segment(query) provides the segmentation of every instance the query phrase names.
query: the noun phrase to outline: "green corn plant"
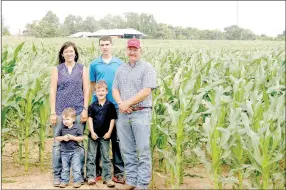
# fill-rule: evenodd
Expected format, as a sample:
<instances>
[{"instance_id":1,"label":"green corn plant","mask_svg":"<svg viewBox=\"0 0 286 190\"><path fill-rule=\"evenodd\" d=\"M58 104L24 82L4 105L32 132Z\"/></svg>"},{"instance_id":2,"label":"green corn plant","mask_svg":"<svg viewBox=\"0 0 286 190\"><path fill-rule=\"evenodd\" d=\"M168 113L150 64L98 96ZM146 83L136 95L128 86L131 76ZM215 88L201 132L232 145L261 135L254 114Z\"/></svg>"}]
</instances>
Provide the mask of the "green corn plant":
<instances>
[{"instance_id":1,"label":"green corn plant","mask_svg":"<svg viewBox=\"0 0 286 190\"><path fill-rule=\"evenodd\" d=\"M215 93L208 93L211 101L208 103L205 102L209 108L209 109L203 113L212 113L211 116L206 118L205 122L203 127L206 138L207 136L206 148L208 157L210 157L209 161L200 147L196 147L194 150L196 154L200 157L202 162L204 163L206 167L212 174L214 182L214 188L222 189L221 172L222 158L226 157L225 150L219 145L224 143L229 138L228 133L223 133L225 126L225 119L227 115L226 111L227 109L226 102L222 101L223 88L224 87L220 86L215 88Z\"/></svg>"},{"instance_id":2,"label":"green corn plant","mask_svg":"<svg viewBox=\"0 0 286 190\"><path fill-rule=\"evenodd\" d=\"M48 96L46 96L41 103L39 109L39 117L40 123L39 121L40 126L39 133L39 158L41 166L42 171L43 169L44 159L45 141L47 125L49 124L47 124L49 117L49 109L50 111L48 100Z\"/></svg>"},{"instance_id":3,"label":"green corn plant","mask_svg":"<svg viewBox=\"0 0 286 190\"><path fill-rule=\"evenodd\" d=\"M21 51L25 43L26 42L23 42L17 46L13 52L13 55L10 60L8 60L10 56L8 50L4 51L1 64L2 64L1 73L1 74L2 79L5 74L10 74L14 72L14 69L16 65L19 58L18 59L18 55Z\"/></svg>"},{"instance_id":4,"label":"green corn plant","mask_svg":"<svg viewBox=\"0 0 286 190\"><path fill-rule=\"evenodd\" d=\"M143 56L145 60L151 63L156 68L158 87L153 93L153 103L150 141L152 153L152 180L151 186L155 188L154 175L159 175L165 179L165 187L178 188L182 185L189 163L194 167L200 159L212 175L215 188L228 188L223 185L230 185L234 188L264 188L281 189L285 187L285 162L281 157L285 151L285 121L283 107L285 107L285 44L280 42L257 42L253 43L243 42L238 43L226 41L222 43L217 41L208 42L196 41L167 41L159 40L155 42L145 39ZM22 147L31 139L38 136L40 153L44 151L45 128L44 121L46 116L43 101L48 94L50 79L50 67L57 64L57 52L62 43L69 39L31 39L24 43L20 40L6 41L3 37L2 60L2 110L1 114L2 124L2 148L11 137L18 136L19 146L19 160L22 159ZM101 53L88 39L74 39L80 53L80 62L86 66ZM126 40L118 39L114 44L114 54L125 62L129 61L125 51ZM222 172L222 165L229 167L231 171ZM40 162L43 154L39 153ZM25 158L28 159L28 150Z\"/></svg>"}]
</instances>

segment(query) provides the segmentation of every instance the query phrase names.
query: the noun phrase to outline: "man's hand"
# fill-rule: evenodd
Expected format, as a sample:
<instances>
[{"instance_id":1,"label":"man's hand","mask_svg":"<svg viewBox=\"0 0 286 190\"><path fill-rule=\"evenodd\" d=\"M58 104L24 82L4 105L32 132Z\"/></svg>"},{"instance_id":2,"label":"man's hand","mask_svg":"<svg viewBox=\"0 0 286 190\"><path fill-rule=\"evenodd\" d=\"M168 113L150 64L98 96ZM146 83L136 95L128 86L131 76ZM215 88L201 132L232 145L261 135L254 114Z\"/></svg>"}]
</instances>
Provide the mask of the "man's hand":
<instances>
[{"instance_id":1,"label":"man's hand","mask_svg":"<svg viewBox=\"0 0 286 190\"><path fill-rule=\"evenodd\" d=\"M119 105L119 109L121 113L131 113L132 111L131 107L130 109L131 103L129 100L128 100L121 102Z\"/></svg>"},{"instance_id":2,"label":"man's hand","mask_svg":"<svg viewBox=\"0 0 286 190\"><path fill-rule=\"evenodd\" d=\"M97 134L93 132L92 134L91 132L91 136L93 140L96 140L98 138Z\"/></svg>"},{"instance_id":3,"label":"man's hand","mask_svg":"<svg viewBox=\"0 0 286 190\"><path fill-rule=\"evenodd\" d=\"M125 114L129 114L133 112L132 108L131 107L129 108L128 109L125 113L124 111Z\"/></svg>"},{"instance_id":4,"label":"man's hand","mask_svg":"<svg viewBox=\"0 0 286 190\"><path fill-rule=\"evenodd\" d=\"M107 132L103 137L105 140L110 138L111 134L112 133Z\"/></svg>"}]
</instances>

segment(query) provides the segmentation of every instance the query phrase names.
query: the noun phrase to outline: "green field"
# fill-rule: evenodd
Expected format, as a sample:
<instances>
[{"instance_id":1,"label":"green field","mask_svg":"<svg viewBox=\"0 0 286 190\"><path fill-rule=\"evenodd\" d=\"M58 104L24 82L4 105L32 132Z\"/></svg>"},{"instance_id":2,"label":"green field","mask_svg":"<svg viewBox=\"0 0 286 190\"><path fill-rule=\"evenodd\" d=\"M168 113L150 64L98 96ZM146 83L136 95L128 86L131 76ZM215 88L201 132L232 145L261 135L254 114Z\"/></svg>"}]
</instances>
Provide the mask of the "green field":
<instances>
[{"instance_id":1,"label":"green field","mask_svg":"<svg viewBox=\"0 0 286 190\"><path fill-rule=\"evenodd\" d=\"M212 177L213 188L222 188L226 186L234 188L280 189L285 188L285 60L285 42L273 41L202 41L180 40L152 40L142 39L143 58L154 66L156 71L158 88L153 91L153 110L151 142L153 168L153 172L159 172L166 176L166 187L177 188L184 184L185 168L190 168L202 163ZM62 44L69 40L75 42L79 49L81 63L88 66L91 60L100 55L97 39L88 38L84 39L60 38L45 39L10 37L2 37L2 44L2 147L12 139L16 137L19 143L19 152L18 159L24 163L27 171L29 154L28 141L33 138L38 139L40 150L39 157L43 163L44 144L48 128L49 108L48 99L51 68L57 64L57 54ZM126 39L114 39L114 55L126 61L125 49ZM22 47L18 45L25 41Z\"/></svg>"}]
</instances>

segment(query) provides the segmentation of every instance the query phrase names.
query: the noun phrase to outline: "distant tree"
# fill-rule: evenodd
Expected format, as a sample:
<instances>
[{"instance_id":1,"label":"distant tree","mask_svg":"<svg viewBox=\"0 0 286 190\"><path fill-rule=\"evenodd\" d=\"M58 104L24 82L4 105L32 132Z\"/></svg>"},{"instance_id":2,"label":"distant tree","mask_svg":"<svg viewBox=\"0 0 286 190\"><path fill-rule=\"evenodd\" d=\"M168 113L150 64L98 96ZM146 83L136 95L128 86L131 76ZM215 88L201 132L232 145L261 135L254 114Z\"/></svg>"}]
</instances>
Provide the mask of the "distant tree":
<instances>
[{"instance_id":1,"label":"distant tree","mask_svg":"<svg viewBox=\"0 0 286 190\"><path fill-rule=\"evenodd\" d=\"M41 37L39 25L39 23L38 25L39 21L35 20L30 24L31 23L26 24L25 29L24 31L23 29L23 34L27 36Z\"/></svg>"},{"instance_id":2,"label":"distant tree","mask_svg":"<svg viewBox=\"0 0 286 190\"><path fill-rule=\"evenodd\" d=\"M52 11L48 11L46 15L39 21L34 21L30 24L28 23L25 28L27 28L23 31L24 35L47 38L52 37L56 37L60 35L59 32L60 32L59 23L59 19Z\"/></svg>"},{"instance_id":3,"label":"distant tree","mask_svg":"<svg viewBox=\"0 0 286 190\"><path fill-rule=\"evenodd\" d=\"M187 32L185 28L181 27L174 27L175 37L177 39L187 39Z\"/></svg>"},{"instance_id":4,"label":"distant tree","mask_svg":"<svg viewBox=\"0 0 286 190\"><path fill-rule=\"evenodd\" d=\"M39 23L39 28L41 33L41 37L54 37L59 36L59 19L52 11L48 11L48 12Z\"/></svg>"},{"instance_id":5,"label":"distant tree","mask_svg":"<svg viewBox=\"0 0 286 190\"><path fill-rule=\"evenodd\" d=\"M221 40L225 39L225 36L223 32L219 30L215 29L217 30L210 30L209 38L212 40Z\"/></svg>"},{"instance_id":6,"label":"distant tree","mask_svg":"<svg viewBox=\"0 0 286 190\"><path fill-rule=\"evenodd\" d=\"M200 35L201 30L200 32L200 30L196 28L188 27L187 29L186 27L186 31L187 33L188 39L190 39L194 40L199 39Z\"/></svg>"},{"instance_id":7,"label":"distant tree","mask_svg":"<svg viewBox=\"0 0 286 190\"><path fill-rule=\"evenodd\" d=\"M59 36L64 37L71 35L70 34L69 30L65 24L60 24L59 29Z\"/></svg>"},{"instance_id":8,"label":"distant tree","mask_svg":"<svg viewBox=\"0 0 286 190\"><path fill-rule=\"evenodd\" d=\"M4 25L4 18L2 14L2 31L1 29L2 33L2 36L10 36L11 35L10 31L9 31L7 26Z\"/></svg>"},{"instance_id":9,"label":"distant tree","mask_svg":"<svg viewBox=\"0 0 286 190\"><path fill-rule=\"evenodd\" d=\"M140 13L139 20L140 18L139 23L139 31L143 33L148 35L151 39L153 37L153 33L156 31L157 23L153 15L151 14L142 13L141 15Z\"/></svg>"},{"instance_id":10,"label":"distant tree","mask_svg":"<svg viewBox=\"0 0 286 190\"><path fill-rule=\"evenodd\" d=\"M94 32L100 29L100 24L92 17L88 17L83 21L82 26L82 31L93 32Z\"/></svg>"},{"instance_id":11,"label":"distant tree","mask_svg":"<svg viewBox=\"0 0 286 190\"><path fill-rule=\"evenodd\" d=\"M176 35L175 32L171 26L166 24L159 24L157 30L158 31L155 37L162 39L175 39Z\"/></svg>"},{"instance_id":12,"label":"distant tree","mask_svg":"<svg viewBox=\"0 0 286 190\"><path fill-rule=\"evenodd\" d=\"M152 14L143 13L127 12L123 14L123 17L119 15L113 15L109 14L97 21L92 17L87 17L84 21L81 16L76 16L71 14L67 16L62 24L59 21L58 17L50 11L41 20L28 23L23 33L27 35L38 37L46 37L67 36L79 32L94 32L100 29L130 28L133 28L147 35L147 38L164 39L181 39L204 40L256 40L254 39L263 40L272 40L274 39L265 35L258 36L248 29L241 28L236 25L229 26L223 29L225 31L215 30L200 30L196 28L188 27L187 28L181 27L174 27L171 25L157 22ZM279 34L274 40L285 40L285 30L283 34ZM4 34L5 27L2 27L2 33Z\"/></svg>"},{"instance_id":13,"label":"distant tree","mask_svg":"<svg viewBox=\"0 0 286 190\"><path fill-rule=\"evenodd\" d=\"M257 37L251 30L247 29L242 29L241 38L241 40L256 40Z\"/></svg>"},{"instance_id":14,"label":"distant tree","mask_svg":"<svg viewBox=\"0 0 286 190\"><path fill-rule=\"evenodd\" d=\"M71 14L67 16L64 21L65 28L67 28L69 32L68 31L69 35L72 34L79 32L83 32L84 30L82 17L78 16L76 16Z\"/></svg>"},{"instance_id":15,"label":"distant tree","mask_svg":"<svg viewBox=\"0 0 286 190\"><path fill-rule=\"evenodd\" d=\"M112 28L116 29L115 28L121 29L126 28L126 22L123 17L119 15L116 15L112 17L110 21L111 27Z\"/></svg>"},{"instance_id":16,"label":"distant tree","mask_svg":"<svg viewBox=\"0 0 286 190\"><path fill-rule=\"evenodd\" d=\"M140 15L137 13L131 12L127 12L123 14L125 15L124 16L126 20L126 27L129 28L133 28L140 31L141 27L140 29Z\"/></svg>"},{"instance_id":17,"label":"distant tree","mask_svg":"<svg viewBox=\"0 0 286 190\"><path fill-rule=\"evenodd\" d=\"M273 37L270 37L264 34L259 35L261 36L257 36L257 40L273 40Z\"/></svg>"},{"instance_id":18,"label":"distant tree","mask_svg":"<svg viewBox=\"0 0 286 190\"><path fill-rule=\"evenodd\" d=\"M245 29L241 28L236 25L234 25L224 28L225 34L227 40L254 40L256 39L256 35L251 31L249 29Z\"/></svg>"},{"instance_id":19,"label":"distant tree","mask_svg":"<svg viewBox=\"0 0 286 190\"><path fill-rule=\"evenodd\" d=\"M228 40L239 40L241 37L241 33L242 33L241 29L236 25L232 25L234 26L231 26L224 28L225 33L227 41Z\"/></svg>"},{"instance_id":20,"label":"distant tree","mask_svg":"<svg viewBox=\"0 0 286 190\"><path fill-rule=\"evenodd\" d=\"M276 40L286 41L285 40L285 29L282 34L278 34L276 38Z\"/></svg>"},{"instance_id":21,"label":"distant tree","mask_svg":"<svg viewBox=\"0 0 286 190\"><path fill-rule=\"evenodd\" d=\"M186 40L187 38L185 35L181 34L179 34L176 38L176 39L181 40Z\"/></svg>"},{"instance_id":22,"label":"distant tree","mask_svg":"<svg viewBox=\"0 0 286 190\"><path fill-rule=\"evenodd\" d=\"M101 19L99 21L100 28L105 29L109 29L124 28L126 27L126 23L124 19L123 17L122 19L122 17L118 15L114 16L110 14L107 15Z\"/></svg>"}]
</instances>

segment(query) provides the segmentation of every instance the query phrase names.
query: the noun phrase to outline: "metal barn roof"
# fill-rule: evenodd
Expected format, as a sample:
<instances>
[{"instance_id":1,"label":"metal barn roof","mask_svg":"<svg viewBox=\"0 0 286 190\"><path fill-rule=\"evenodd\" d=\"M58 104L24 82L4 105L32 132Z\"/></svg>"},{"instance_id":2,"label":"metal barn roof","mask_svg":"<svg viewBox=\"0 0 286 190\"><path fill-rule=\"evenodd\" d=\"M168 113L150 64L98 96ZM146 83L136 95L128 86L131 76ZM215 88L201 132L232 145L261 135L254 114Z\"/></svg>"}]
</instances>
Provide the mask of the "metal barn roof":
<instances>
[{"instance_id":1,"label":"metal barn roof","mask_svg":"<svg viewBox=\"0 0 286 190\"><path fill-rule=\"evenodd\" d=\"M126 29L116 29L100 30L95 32L89 35L90 36L102 36L106 35L111 36L123 36L125 34L130 34L141 35L146 36L143 33L136 30L132 28L128 28Z\"/></svg>"},{"instance_id":2,"label":"metal barn roof","mask_svg":"<svg viewBox=\"0 0 286 190\"><path fill-rule=\"evenodd\" d=\"M92 32L79 32L71 35L68 37L90 37L107 36L123 36L127 34L136 35L141 35L145 37L146 35L141 32L138 31L132 28L128 28L124 29L105 29L99 30L95 32L91 33Z\"/></svg>"},{"instance_id":3,"label":"metal barn roof","mask_svg":"<svg viewBox=\"0 0 286 190\"><path fill-rule=\"evenodd\" d=\"M69 36L70 37L86 37L90 35L91 34L93 33L90 32L78 32Z\"/></svg>"}]
</instances>

